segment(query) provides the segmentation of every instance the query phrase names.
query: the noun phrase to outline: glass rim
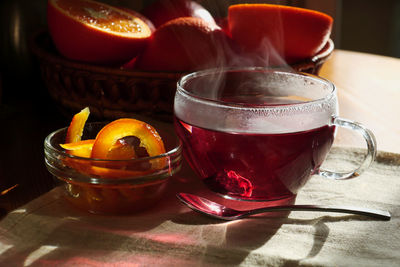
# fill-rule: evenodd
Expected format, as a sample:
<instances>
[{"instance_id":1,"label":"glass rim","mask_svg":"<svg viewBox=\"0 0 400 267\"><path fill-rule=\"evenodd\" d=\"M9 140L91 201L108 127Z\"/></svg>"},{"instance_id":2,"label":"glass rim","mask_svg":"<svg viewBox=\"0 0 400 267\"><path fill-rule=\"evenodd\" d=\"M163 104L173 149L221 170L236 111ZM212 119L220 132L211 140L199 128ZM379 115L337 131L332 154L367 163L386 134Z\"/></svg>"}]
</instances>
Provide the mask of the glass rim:
<instances>
[{"instance_id":1,"label":"glass rim","mask_svg":"<svg viewBox=\"0 0 400 267\"><path fill-rule=\"evenodd\" d=\"M186 74L179 79L177 83L177 92L185 95L188 97L207 104L217 106L241 109L245 110L250 109L252 110L257 109L278 109L294 107L299 107L318 104L319 103L324 103L333 98L336 94L337 88L332 82L320 76L304 72L301 72L279 68L257 67L227 67L225 68L215 68L197 71ZM225 101L212 99L200 96L189 91L184 88L184 84L188 81L194 78L209 75L215 73L223 73L234 72L237 71L247 72L254 71L270 73L279 73L287 75L294 75L309 78L329 86L331 90L327 95L323 97L302 102L273 105L264 105L262 104L250 106L240 103L229 103Z\"/></svg>"}]
</instances>

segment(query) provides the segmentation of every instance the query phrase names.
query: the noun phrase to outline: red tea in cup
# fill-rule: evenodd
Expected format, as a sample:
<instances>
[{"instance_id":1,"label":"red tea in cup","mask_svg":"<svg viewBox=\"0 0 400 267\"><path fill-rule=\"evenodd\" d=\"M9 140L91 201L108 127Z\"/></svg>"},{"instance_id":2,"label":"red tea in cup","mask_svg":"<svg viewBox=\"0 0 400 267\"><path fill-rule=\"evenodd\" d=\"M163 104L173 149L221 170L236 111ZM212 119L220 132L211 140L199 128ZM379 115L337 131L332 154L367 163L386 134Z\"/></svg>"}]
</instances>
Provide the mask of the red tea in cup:
<instances>
[{"instance_id":1,"label":"red tea in cup","mask_svg":"<svg viewBox=\"0 0 400 267\"><path fill-rule=\"evenodd\" d=\"M339 173L319 170L327 155L334 140L336 126L342 126L364 132L370 150L365 162L356 170L358 173L366 168L375 157L376 150L374 136L361 125L337 117L338 109L336 91L333 83L312 75L259 68L208 70L187 75L179 82L174 105L175 119L174 123L177 134L184 144L184 155L191 166L209 189L226 197L241 200L268 201L293 197L304 184L315 174L338 179L353 177L355 172Z\"/></svg>"}]
</instances>

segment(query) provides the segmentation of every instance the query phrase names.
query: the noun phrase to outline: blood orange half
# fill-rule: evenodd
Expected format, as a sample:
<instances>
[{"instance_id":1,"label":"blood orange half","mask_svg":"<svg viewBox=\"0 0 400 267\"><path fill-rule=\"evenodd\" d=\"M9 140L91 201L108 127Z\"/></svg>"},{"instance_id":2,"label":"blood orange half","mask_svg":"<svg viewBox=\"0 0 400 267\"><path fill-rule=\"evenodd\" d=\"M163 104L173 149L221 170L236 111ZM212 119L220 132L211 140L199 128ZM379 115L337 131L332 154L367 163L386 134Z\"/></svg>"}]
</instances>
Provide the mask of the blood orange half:
<instances>
[{"instance_id":1,"label":"blood orange half","mask_svg":"<svg viewBox=\"0 0 400 267\"><path fill-rule=\"evenodd\" d=\"M142 19L130 12L105 4L89 0L49 0L47 8L47 18L50 34L56 47L61 54L70 59L87 62L103 64L111 64L125 62L129 60L138 54L146 44L152 32L150 27Z\"/></svg>"},{"instance_id":2,"label":"blood orange half","mask_svg":"<svg viewBox=\"0 0 400 267\"><path fill-rule=\"evenodd\" d=\"M209 23L215 23L214 19L209 11L202 6L198 2L190 0L155 0L152 4L148 6L143 10L143 14L152 21L152 22L157 28L167 22L177 18L184 17L191 17L200 18L204 20Z\"/></svg>"},{"instance_id":3,"label":"blood orange half","mask_svg":"<svg viewBox=\"0 0 400 267\"><path fill-rule=\"evenodd\" d=\"M226 60L224 51L227 41L227 37L220 27L213 23L209 23L200 18L188 17L181 17L170 21L162 25L155 31L149 43L134 63L136 68L148 71L161 71L180 72L191 71L205 68L221 66Z\"/></svg>"},{"instance_id":4,"label":"blood orange half","mask_svg":"<svg viewBox=\"0 0 400 267\"><path fill-rule=\"evenodd\" d=\"M324 13L302 8L287 6L268 4L239 4L230 6L228 12L228 19L229 29L234 41L239 44L245 52L251 52L257 54L264 54L267 50L273 53L276 52L282 56L288 63L293 63L314 56L318 51L322 49L328 40L331 33L333 19L328 15Z\"/></svg>"}]
</instances>

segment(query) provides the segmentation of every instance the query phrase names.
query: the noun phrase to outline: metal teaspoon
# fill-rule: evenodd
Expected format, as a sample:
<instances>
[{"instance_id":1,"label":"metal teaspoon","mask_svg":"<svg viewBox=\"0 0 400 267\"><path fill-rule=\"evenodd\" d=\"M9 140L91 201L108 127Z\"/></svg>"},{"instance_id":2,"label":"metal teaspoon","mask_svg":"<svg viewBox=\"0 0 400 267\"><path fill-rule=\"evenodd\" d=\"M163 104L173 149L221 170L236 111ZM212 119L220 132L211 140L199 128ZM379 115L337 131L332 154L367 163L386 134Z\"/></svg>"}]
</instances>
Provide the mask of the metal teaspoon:
<instances>
[{"instance_id":1,"label":"metal teaspoon","mask_svg":"<svg viewBox=\"0 0 400 267\"><path fill-rule=\"evenodd\" d=\"M179 200L193 210L212 217L224 220L234 220L244 218L253 215L261 213L283 211L308 211L331 212L345 213L352 214L361 215L378 219L387 221L391 219L391 214L387 211L359 207L337 206L311 205L293 205L273 206L249 210L236 210L222 205L196 195L184 193L179 193L176 195Z\"/></svg>"}]
</instances>

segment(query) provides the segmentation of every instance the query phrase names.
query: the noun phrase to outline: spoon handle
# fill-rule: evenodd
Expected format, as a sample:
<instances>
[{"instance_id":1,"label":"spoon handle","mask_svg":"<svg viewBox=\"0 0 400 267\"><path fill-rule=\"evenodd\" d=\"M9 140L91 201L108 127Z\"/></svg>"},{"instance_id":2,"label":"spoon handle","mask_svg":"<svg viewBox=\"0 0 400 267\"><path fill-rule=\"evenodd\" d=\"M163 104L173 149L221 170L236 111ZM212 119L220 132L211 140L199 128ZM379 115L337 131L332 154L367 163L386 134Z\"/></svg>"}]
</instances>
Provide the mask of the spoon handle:
<instances>
[{"instance_id":1,"label":"spoon handle","mask_svg":"<svg viewBox=\"0 0 400 267\"><path fill-rule=\"evenodd\" d=\"M274 211L306 211L333 212L353 214L366 216L378 219L387 221L391 219L391 215L388 211L384 210L379 210L367 208L346 206L334 206L312 205L289 205L285 206L276 206L261 208L242 212L244 213L236 217L237 219L251 215Z\"/></svg>"}]
</instances>

